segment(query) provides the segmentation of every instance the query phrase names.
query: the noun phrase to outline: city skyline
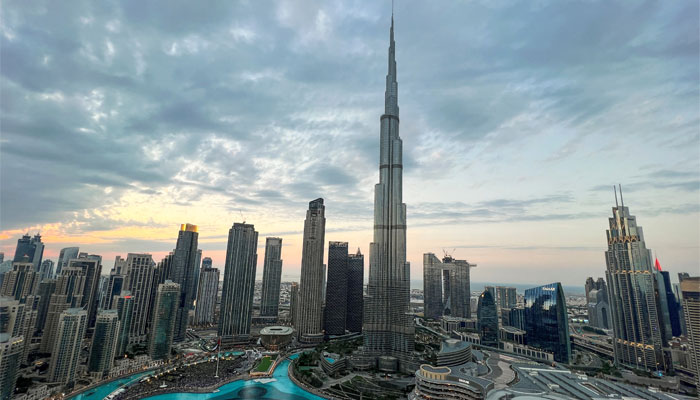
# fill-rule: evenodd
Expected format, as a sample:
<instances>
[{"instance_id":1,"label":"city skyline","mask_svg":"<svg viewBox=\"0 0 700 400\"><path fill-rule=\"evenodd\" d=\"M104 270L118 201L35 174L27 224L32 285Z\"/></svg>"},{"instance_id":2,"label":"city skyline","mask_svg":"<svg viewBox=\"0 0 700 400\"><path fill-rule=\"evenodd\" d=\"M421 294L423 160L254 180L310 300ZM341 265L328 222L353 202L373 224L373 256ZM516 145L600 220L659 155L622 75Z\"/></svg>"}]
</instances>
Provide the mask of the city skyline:
<instances>
[{"instance_id":1,"label":"city skyline","mask_svg":"<svg viewBox=\"0 0 700 400\"><path fill-rule=\"evenodd\" d=\"M377 179L376 112L384 75L385 25L390 10L382 2L343 7L311 2L302 12L281 1L273 6L250 4L231 10L215 7L198 15L208 23L172 24L178 14L161 15L152 9L64 6L65 20L52 20L19 6L6 7L2 23L2 112L0 248L9 260L21 235L41 231L45 258L56 260L61 248L75 246L103 258L103 274L110 270L114 256L149 252L157 262L173 249L173 231L184 221L200 226L200 249L221 269L224 264L227 230L235 220L253 222L261 235L283 237L283 278L300 276L303 206L316 196L325 198L328 223L326 241L348 241L369 255L372 214L372 185ZM481 282L538 283L528 277L546 273L550 280L580 286L587 276L603 274L606 243L599 235L614 203L611 185L622 183L626 200L646 229L646 241L672 275L698 267L700 228L686 220L698 218L698 95L698 87L697 4L616 5L513 5L453 4L440 6L396 3L402 106L406 172L403 186L408 210L407 256L414 279L422 277L422 254L443 249L479 265L471 280ZM566 35L557 34L556 13L572 24ZM21 192L29 178L34 196L9 196ZM73 68L80 80L57 79ZM257 279L261 278L263 251L259 251ZM425 26L440 26L425 36ZM238 101L249 95L253 105ZM43 26L37 35L29 26ZM284 67L273 61L284 56ZM33 121L35 111L45 116Z\"/></svg>"}]
</instances>

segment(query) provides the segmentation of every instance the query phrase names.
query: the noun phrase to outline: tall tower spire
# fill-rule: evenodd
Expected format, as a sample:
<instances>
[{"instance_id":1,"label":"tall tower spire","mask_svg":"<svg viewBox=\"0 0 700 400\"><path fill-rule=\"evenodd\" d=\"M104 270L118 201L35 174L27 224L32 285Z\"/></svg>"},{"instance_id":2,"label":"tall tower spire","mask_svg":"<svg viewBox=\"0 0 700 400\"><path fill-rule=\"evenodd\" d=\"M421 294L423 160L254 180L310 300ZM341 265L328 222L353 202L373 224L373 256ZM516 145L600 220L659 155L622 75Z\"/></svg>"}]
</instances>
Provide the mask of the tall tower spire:
<instances>
[{"instance_id":1,"label":"tall tower spire","mask_svg":"<svg viewBox=\"0 0 700 400\"><path fill-rule=\"evenodd\" d=\"M385 112L381 117L380 136L379 182L375 186L374 219L374 234L369 253L370 269L363 324L364 348L370 357L387 357L396 359L402 371L415 371L417 365L413 359L415 326L410 311L410 266L406 259L406 206L402 200L402 141L399 134L398 86L396 76L393 12L388 53L388 72L386 77Z\"/></svg>"},{"instance_id":2,"label":"tall tower spire","mask_svg":"<svg viewBox=\"0 0 700 400\"><path fill-rule=\"evenodd\" d=\"M392 15L390 33L390 44L388 52L388 72L386 78L385 105L385 114L397 117L399 116L398 98L398 86L396 74L397 70L395 55L394 24L393 11L393 7L392 6Z\"/></svg>"}]
</instances>

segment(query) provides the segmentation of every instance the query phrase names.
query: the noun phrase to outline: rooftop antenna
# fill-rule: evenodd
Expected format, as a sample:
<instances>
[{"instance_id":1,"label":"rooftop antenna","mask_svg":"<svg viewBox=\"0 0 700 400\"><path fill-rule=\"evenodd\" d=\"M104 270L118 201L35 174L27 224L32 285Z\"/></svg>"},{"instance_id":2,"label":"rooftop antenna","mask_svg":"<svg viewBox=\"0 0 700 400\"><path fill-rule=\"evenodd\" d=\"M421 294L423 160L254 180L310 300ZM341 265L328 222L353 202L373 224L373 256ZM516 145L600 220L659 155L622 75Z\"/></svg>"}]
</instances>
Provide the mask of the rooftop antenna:
<instances>
[{"instance_id":1,"label":"rooftop antenna","mask_svg":"<svg viewBox=\"0 0 700 400\"><path fill-rule=\"evenodd\" d=\"M616 207L617 208L619 207L617 195L617 188L613 185L615 195Z\"/></svg>"},{"instance_id":2,"label":"rooftop antenna","mask_svg":"<svg viewBox=\"0 0 700 400\"><path fill-rule=\"evenodd\" d=\"M242 221L244 221L241 223L245 224L245 222L246 222L244 217L242 213L242 210L239 209L239 212L241 216Z\"/></svg>"},{"instance_id":3,"label":"rooftop antenna","mask_svg":"<svg viewBox=\"0 0 700 400\"><path fill-rule=\"evenodd\" d=\"M620 196L621 205L624 209L624 201L622 193L621 184L619 184Z\"/></svg>"}]
</instances>

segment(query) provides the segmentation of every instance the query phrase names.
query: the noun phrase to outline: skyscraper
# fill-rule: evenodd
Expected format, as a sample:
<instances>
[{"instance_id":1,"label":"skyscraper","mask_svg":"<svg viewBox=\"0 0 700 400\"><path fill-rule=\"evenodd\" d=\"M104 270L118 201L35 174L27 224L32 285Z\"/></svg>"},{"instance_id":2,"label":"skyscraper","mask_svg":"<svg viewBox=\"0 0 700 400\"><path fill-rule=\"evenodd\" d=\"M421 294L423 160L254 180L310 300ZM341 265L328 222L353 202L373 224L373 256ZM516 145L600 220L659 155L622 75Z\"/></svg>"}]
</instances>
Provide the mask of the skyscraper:
<instances>
[{"instance_id":1,"label":"skyscraper","mask_svg":"<svg viewBox=\"0 0 700 400\"><path fill-rule=\"evenodd\" d=\"M131 294L131 292L124 290L119 296L115 296L113 304L117 312L120 324L118 334L117 344L115 350L115 357L120 356L126 353L129 342L130 331L133 311L134 307L134 298Z\"/></svg>"},{"instance_id":2,"label":"skyscraper","mask_svg":"<svg viewBox=\"0 0 700 400\"><path fill-rule=\"evenodd\" d=\"M305 343L317 343L323 341L322 324L323 287L324 274L323 261L325 230L325 208L322 197L310 202L306 215L304 226L303 247L302 252L301 275L299 290L299 303L296 313L295 325L299 341Z\"/></svg>"},{"instance_id":3,"label":"skyscraper","mask_svg":"<svg viewBox=\"0 0 700 400\"><path fill-rule=\"evenodd\" d=\"M20 336L13 336L7 333L0 333L0 400L8 400L13 396L21 362L22 350L24 347L24 339Z\"/></svg>"},{"instance_id":4,"label":"skyscraper","mask_svg":"<svg viewBox=\"0 0 700 400\"><path fill-rule=\"evenodd\" d=\"M347 311L348 269L348 242L329 241L328 263L326 291L326 303L324 321L325 335L341 335L345 334Z\"/></svg>"},{"instance_id":5,"label":"skyscraper","mask_svg":"<svg viewBox=\"0 0 700 400\"><path fill-rule=\"evenodd\" d=\"M58 320L55 343L51 352L52 357L50 362L49 381L62 384L68 388L72 388L80 358L82 340L87 329L88 317L87 311L81 308L70 308L61 313Z\"/></svg>"},{"instance_id":6,"label":"skyscraper","mask_svg":"<svg viewBox=\"0 0 700 400\"><path fill-rule=\"evenodd\" d=\"M55 290L50 299L46 318L46 322L41 343L41 352L50 353L53 349L58 333L59 320L62 313L66 310L72 308L80 308L85 293L86 279L86 271L79 267L71 267L69 266L62 269L61 274L57 277Z\"/></svg>"},{"instance_id":7,"label":"skyscraper","mask_svg":"<svg viewBox=\"0 0 700 400\"><path fill-rule=\"evenodd\" d=\"M88 371L92 373L98 378L108 375L114 360L120 332L120 324L118 310L100 310L97 316L96 321L95 329L92 340L90 354L88 364Z\"/></svg>"},{"instance_id":8,"label":"skyscraper","mask_svg":"<svg viewBox=\"0 0 700 400\"><path fill-rule=\"evenodd\" d=\"M40 274L40 281L41 281L45 279L53 277L54 262L51 260L47 259L42 261L39 272Z\"/></svg>"},{"instance_id":9,"label":"skyscraper","mask_svg":"<svg viewBox=\"0 0 700 400\"><path fill-rule=\"evenodd\" d=\"M196 282L197 268L199 268L198 259L202 254L197 251L198 243L198 233L197 226L188 223L182 225L178 235L176 247L174 251L171 272L168 278L180 285L181 290L176 319L174 340L177 342L184 340L187 326L188 314L193 307L197 289Z\"/></svg>"},{"instance_id":10,"label":"skyscraper","mask_svg":"<svg viewBox=\"0 0 700 400\"><path fill-rule=\"evenodd\" d=\"M101 308L106 309L112 309L114 297L119 295L125 284L127 268L127 260L122 259L120 256L116 256L113 268L110 271L104 295L101 301Z\"/></svg>"},{"instance_id":11,"label":"skyscraper","mask_svg":"<svg viewBox=\"0 0 700 400\"><path fill-rule=\"evenodd\" d=\"M485 290L479 297L477 312L477 320L479 333L481 337L481 344L485 345L485 346L498 347L499 326L497 305L491 291Z\"/></svg>"},{"instance_id":12,"label":"skyscraper","mask_svg":"<svg viewBox=\"0 0 700 400\"><path fill-rule=\"evenodd\" d=\"M470 300L471 296L470 283L470 268L476 267L476 264L471 264L464 260L458 260L446 255L441 262L433 253L425 253L423 257L425 317L436 319L444 315L448 315L461 318L471 318Z\"/></svg>"},{"instance_id":13,"label":"skyscraper","mask_svg":"<svg viewBox=\"0 0 700 400\"><path fill-rule=\"evenodd\" d=\"M35 333L43 332L45 325L50 303L51 297L54 293L56 289L56 279L48 279L40 282L38 291L39 301L37 312L37 319L35 327Z\"/></svg>"},{"instance_id":14,"label":"skyscraper","mask_svg":"<svg viewBox=\"0 0 700 400\"><path fill-rule=\"evenodd\" d=\"M554 354L554 360L558 362L570 363L571 349L567 311L564 293L561 285L559 282L525 290L525 306L524 313L527 342L529 346L550 352Z\"/></svg>"},{"instance_id":15,"label":"skyscraper","mask_svg":"<svg viewBox=\"0 0 700 400\"><path fill-rule=\"evenodd\" d=\"M133 298L133 314L131 317L131 321L129 343L142 343L147 340L147 336L150 311L152 307L152 292L153 288L157 287L154 283L154 265L151 254L139 254L129 253L127 257L126 272L125 270L126 278L122 291L128 290Z\"/></svg>"},{"instance_id":16,"label":"skyscraper","mask_svg":"<svg viewBox=\"0 0 700 400\"><path fill-rule=\"evenodd\" d=\"M289 316L290 318L290 322L292 326L297 326L298 313L299 297L299 286L297 282L292 282L290 288L290 312Z\"/></svg>"},{"instance_id":17,"label":"skyscraper","mask_svg":"<svg viewBox=\"0 0 700 400\"><path fill-rule=\"evenodd\" d=\"M508 309L513 308L517 306L517 295L516 288L512 287L496 286L496 295L498 307L502 309Z\"/></svg>"},{"instance_id":18,"label":"skyscraper","mask_svg":"<svg viewBox=\"0 0 700 400\"><path fill-rule=\"evenodd\" d=\"M37 293L40 280L40 274L34 269L34 265L25 257L23 262L13 262L13 270L6 272L0 290L0 296L7 296L12 297L23 302L26 297Z\"/></svg>"},{"instance_id":19,"label":"skyscraper","mask_svg":"<svg viewBox=\"0 0 700 400\"><path fill-rule=\"evenodd\" d=\"M272 317L276 320L278 316L278 310L280 294L280 289L282 266L281 252L282 248L282 238L268 237L266 241L262 289L260 315L262 317Z\"/></svg>"},{"instance_id":20,"label":"skyscraper","mask_svg":"<svg viewBox=\"0 0 700 400\"><path fill-rule=\"evenodd\" d=\"M348 255L348 273L347 298L346 329L351 332L362 332L364 293L364 257L358 248L357 253Z\"/></svg>"},{"instance_id":21,"label":"skyscraper","mask_svg":"<svg viewBox=\"0 0 700 400\"><path fill-rule=\"evenodd\" d=\"M69 260L69 267L78 268L82 269L85 273L85 289L82 297L80 306L86 309L88 313L88 332L91 332L91 328L94 327L99 301L99 285L102 267L101 263L102 259L100 255L90 255L86 253L79 253L78 258Z\"/></svg>"},{"instance_id":22,"label":"skyscraper","mask_svg":"<svg viewBox=\"0 0 700 400\"><path fill-rule=\"evenodd\" d=\"M180 285L167 279L164 283L158 285L153 312L153 317L152 326L149 337L148 348L148 353L151 358L155 360L169 358L174 338L178 308L180 303Z\"/></svg>"},{"instance_id":23,"label":"skyscraper","mask_svg":"<svg viewBox=\"0 0 700 400\"><path fill-rule=\"evenodd\" d=\"M77 258L79 253L79 247L69 247L61 249L56 267L56 271L55 272L56 276L60 275L62 269L68 266L68 262L72 259Z\"/></svg>"},{"instance_id":24,"label":"skyscraper","mask_svg":"<svg viewBox=\"0 0 700 400\"><path fill-rule=\"evenodd\" d=\"M198 291L196 303L194 324L200 326L212 325L215 321L215 311L218 292L219 278L220 280L219 270L211 267L204 267L200 273Z\"/></svg>"},{"instance_id":25,"label":"skyscraper","mask_svg":"<svg viewBox=\"0 0 700 400\"><path fill-rule=\"evenodd\" d=\"M611 321L609 300L607 284L603 278L599 278L595 281L592 277L588 277L585 284L585 288L587 305L587 312L590 325L602 329L611 329Z\"/></svg>"},{"instance_id":26,"label":"skyscraper","mask_svg":"<svg viewBox=\"0 0 700 400\"><path fill-rule=\"evenodd\" d=\"M370 265L368 293L365 303L363 330L365 351L371 356L393 357L400 360L400 368L407 371L415 370L418 366L411 361L414 348L414 335L415 329L413 317L410 313L410 265L406 260L406 206L402 200L402 141L399 135L399 117L397 71L395 57L394 24L393 16L390 31L390 44L388 52L388 73L386 77L385 110L381 118L380 140L379 183L375 185L374 218L374 237L370 247Z\"/></svg>"},{"instance_id":27,"label":"skyscraper","mask_svg":"<svg viewBox=\"0 0 700 400\"><path fill-rule=\"evenodd\" d=\"M670 279L670 275L668 271L663 271L660 263L657 258L655 261L655 266L659 292L659 296L663 298L665 304L668 311L666 315L668 324L670 324L671 331L666 333L668 338L681 336L682 332L681 323L681 314L680 305L675 296Z\"/></svg>"},{"instance_id":28,"label":"skyscraper","mask_svg":"<svg viewBox=\"0 0 700 400\"><path fill-rule=\"evenodd\" d=\"M30 237L29 234L23 235L18 241L14 257L13 262L31 262L34 268L34 271L39 272L43 255L44 245L41 240L41 236L37 233L34 237ZM25 256L29 258L25 261Z\"/></svg>"},{"instance_id":29,"label":"skyscraper","mask_svg":"<svg viewBox=\"0 0 700 400\"><path fill-rule=\"evenodd\" d=\"M606 276L608 282L609 296L614 336L613 345L616 363L629 367L651 371L659 369L664 370L672 366L666 365L663 350L664 340L655 291L656 286L651 251L646 248L642 228L637 225L636 218L629 213L629 209L625 206L620 192L622 205L618 205L616 195L616 206L612 209L613 217L609 219L609 228L606 232L608 248L605 254L607 267Z\"/></svg>"},{"instance_id":30,"label":"skyscraper","mask_svg":"<svg viewBox=\"0 0 700 400\"><path fill-rule=\"evenodd\" d=\"M212 264L212 259L209 257L204 257L202 260L201 268L203 269L208 268L212 268L213 262Z\"/></svg>"},{"instance_id":31,"label":"skyscraper","mask_svg":"<svg viewBox=\"0 0 700 400\"><path fill-rule=\"evenodd\" d=\"M257 256L258 233L252 224L235 223L229 231L220 314L220 318L218 326L218 332L223 341L232 342L246 341L249 339L252 314Z\"/></svg>"},{"instance_id":32,"label":"skyscraper","mask_svg":"<svg viewBox=\"0 0 700 400\"><path fill-rule=\"evenodd\" d=\"M700 389L700 277L689 277L683 279L680 283L680 287L682 295L682 302L684 315L688 332L687 335L690 346L690 369L695 375L695 386Z\"/></svg>"}]
</instances>

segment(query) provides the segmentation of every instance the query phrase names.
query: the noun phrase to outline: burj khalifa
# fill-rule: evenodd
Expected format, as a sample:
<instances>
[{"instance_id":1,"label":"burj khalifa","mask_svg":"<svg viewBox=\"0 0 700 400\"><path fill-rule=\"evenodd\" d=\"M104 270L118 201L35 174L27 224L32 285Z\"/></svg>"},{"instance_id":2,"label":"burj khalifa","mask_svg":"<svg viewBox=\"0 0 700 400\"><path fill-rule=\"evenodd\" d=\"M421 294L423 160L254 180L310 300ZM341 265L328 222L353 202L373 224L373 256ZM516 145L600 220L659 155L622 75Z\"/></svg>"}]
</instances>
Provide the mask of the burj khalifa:
<instances>
[{"instance_id":1,"label":"burj khalifa","mask_svg":"<svg viewBox=\"0 0 700 400\"><path fill-rule=\"evenodd\" d=\"M374 204L374 239L370 246L370 272L364 313L363 332L365 353L386 367L392 364L403 370L411 369L414 347L414 333L415 329L413 317L409 312L410 298L410 265L406 260L406 206L402 201L402 141L399 135L399 119L397 71L395 57L394 25L393 16L390 31L390 44L388 52L388 73L386 77L385 110L381 117L380 142L379 183L375 185Z\"/></svg>"}]
</instances>

